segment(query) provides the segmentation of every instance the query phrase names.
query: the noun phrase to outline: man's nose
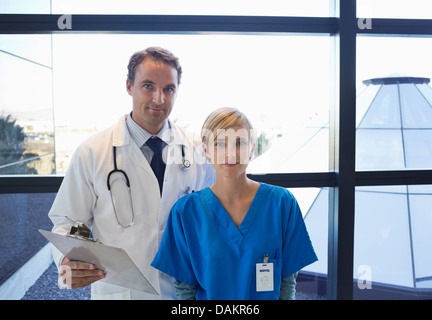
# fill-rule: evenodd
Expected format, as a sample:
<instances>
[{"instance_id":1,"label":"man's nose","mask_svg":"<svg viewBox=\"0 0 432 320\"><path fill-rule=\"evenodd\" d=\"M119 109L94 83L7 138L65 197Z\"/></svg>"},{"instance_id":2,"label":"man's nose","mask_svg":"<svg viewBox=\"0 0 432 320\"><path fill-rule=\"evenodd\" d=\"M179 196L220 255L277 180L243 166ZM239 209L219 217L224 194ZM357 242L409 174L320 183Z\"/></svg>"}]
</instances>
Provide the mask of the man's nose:
<instances>
[{"instance_id":1,"label":"man's nose","mask_svg":"<svg viewBox=\"0 0 432 320\"><path fill-rule=\"evenodd\" d=\"M164 94L163 90L159 89L156 89L153 94L153 102L160 105L164 103Z\"/></svg>"}]
</instances>

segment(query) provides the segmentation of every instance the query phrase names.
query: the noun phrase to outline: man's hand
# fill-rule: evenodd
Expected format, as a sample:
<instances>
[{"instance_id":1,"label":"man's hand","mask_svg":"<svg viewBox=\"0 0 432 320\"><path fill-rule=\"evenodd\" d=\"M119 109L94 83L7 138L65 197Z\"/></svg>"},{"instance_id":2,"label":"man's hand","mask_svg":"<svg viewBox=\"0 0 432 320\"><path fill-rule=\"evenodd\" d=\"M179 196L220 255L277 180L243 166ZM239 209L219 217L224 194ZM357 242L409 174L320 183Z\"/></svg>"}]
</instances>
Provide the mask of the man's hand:
<instances>
[{"instance_id":1,"label":"man's hand","mask_svg":"<svg viewBox=\"0 0 432 320\"><path fill-rule=\"evenodd\" d=\"M78 261L71 261L65 257L62 262L60 270L60 275L63 279L63 283L67 285L69 288L74 289L87 286L94 282L105 278L105 273L101 270L95 269L95 265L87 263Z\"/></svg>"}]
</instances>

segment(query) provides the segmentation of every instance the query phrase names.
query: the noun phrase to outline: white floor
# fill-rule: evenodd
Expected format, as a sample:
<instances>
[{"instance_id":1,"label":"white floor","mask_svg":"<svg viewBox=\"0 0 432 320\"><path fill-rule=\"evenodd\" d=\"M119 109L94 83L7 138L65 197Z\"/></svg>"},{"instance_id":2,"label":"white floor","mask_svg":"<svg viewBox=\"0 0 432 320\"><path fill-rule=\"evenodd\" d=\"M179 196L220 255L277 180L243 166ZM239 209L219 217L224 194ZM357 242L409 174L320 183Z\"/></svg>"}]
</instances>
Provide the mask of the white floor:
<instances>
[{"instance_id":1,"label":"white floor","mask_svg":"<svg viewBox=\"0 0 432 320\"><path fill-rule=\"evenodd\" d=\"M51 247L49 243L48 243L25 264L0 286L0 300L20 300L24 296L27 291L39 278L51 264L53 261Z\"/></svg>"}]
</instances>

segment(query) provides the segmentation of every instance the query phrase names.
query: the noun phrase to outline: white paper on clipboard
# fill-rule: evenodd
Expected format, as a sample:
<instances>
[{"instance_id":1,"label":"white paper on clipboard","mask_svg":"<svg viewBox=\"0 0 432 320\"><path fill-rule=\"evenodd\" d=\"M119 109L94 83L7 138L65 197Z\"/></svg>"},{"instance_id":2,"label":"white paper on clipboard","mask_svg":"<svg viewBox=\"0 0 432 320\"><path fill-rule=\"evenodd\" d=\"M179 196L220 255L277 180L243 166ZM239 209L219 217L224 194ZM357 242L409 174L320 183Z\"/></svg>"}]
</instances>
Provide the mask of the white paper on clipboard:
<instances>
[{"instance_id":1,"label":"white paper on clipboard","mask_svg":"<svg viewBox=\"0 0 432 320\"><path fill-rule=\"evenodd\" d=\"M65 256L70 260L81 261L94 264L96 268L102 270L106 273L106 277L100 281L122 286L124 287L157 295L158 293L149 282L137 267L124 249L113 247L97 242L63 235L39 229L39 232L49 241Z\"/></svg>"}]
</instances>

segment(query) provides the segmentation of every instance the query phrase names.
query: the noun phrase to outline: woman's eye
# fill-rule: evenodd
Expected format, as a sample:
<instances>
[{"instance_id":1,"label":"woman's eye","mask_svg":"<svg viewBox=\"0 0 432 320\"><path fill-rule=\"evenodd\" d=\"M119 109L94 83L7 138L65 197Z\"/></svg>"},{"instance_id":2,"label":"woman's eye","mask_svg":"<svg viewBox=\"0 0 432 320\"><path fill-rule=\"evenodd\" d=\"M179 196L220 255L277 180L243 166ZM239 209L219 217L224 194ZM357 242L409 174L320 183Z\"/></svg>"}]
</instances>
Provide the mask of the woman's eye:
<instances>
[{"instance_id":1,"label":"woman's eye","mask_svg":"<svg viewBox=\"0 0 432 320\"><path fill-rule=\"evenodd\" d=\"M225 146L225 142L219 141L217 143L216 141L214 145L217 147L224 147Z\"/></svg>"},{"instance_id":2,"label":"woman's eye","mask_svg":"<svg viewBox=\"0 0 432 320\"><path fill-rule=\"evenodd\" d=\"M240 140L236 142L236 145L239 146L245 146L246 144L246 142L242 140Z\"/></svg>"}]
</instances>

